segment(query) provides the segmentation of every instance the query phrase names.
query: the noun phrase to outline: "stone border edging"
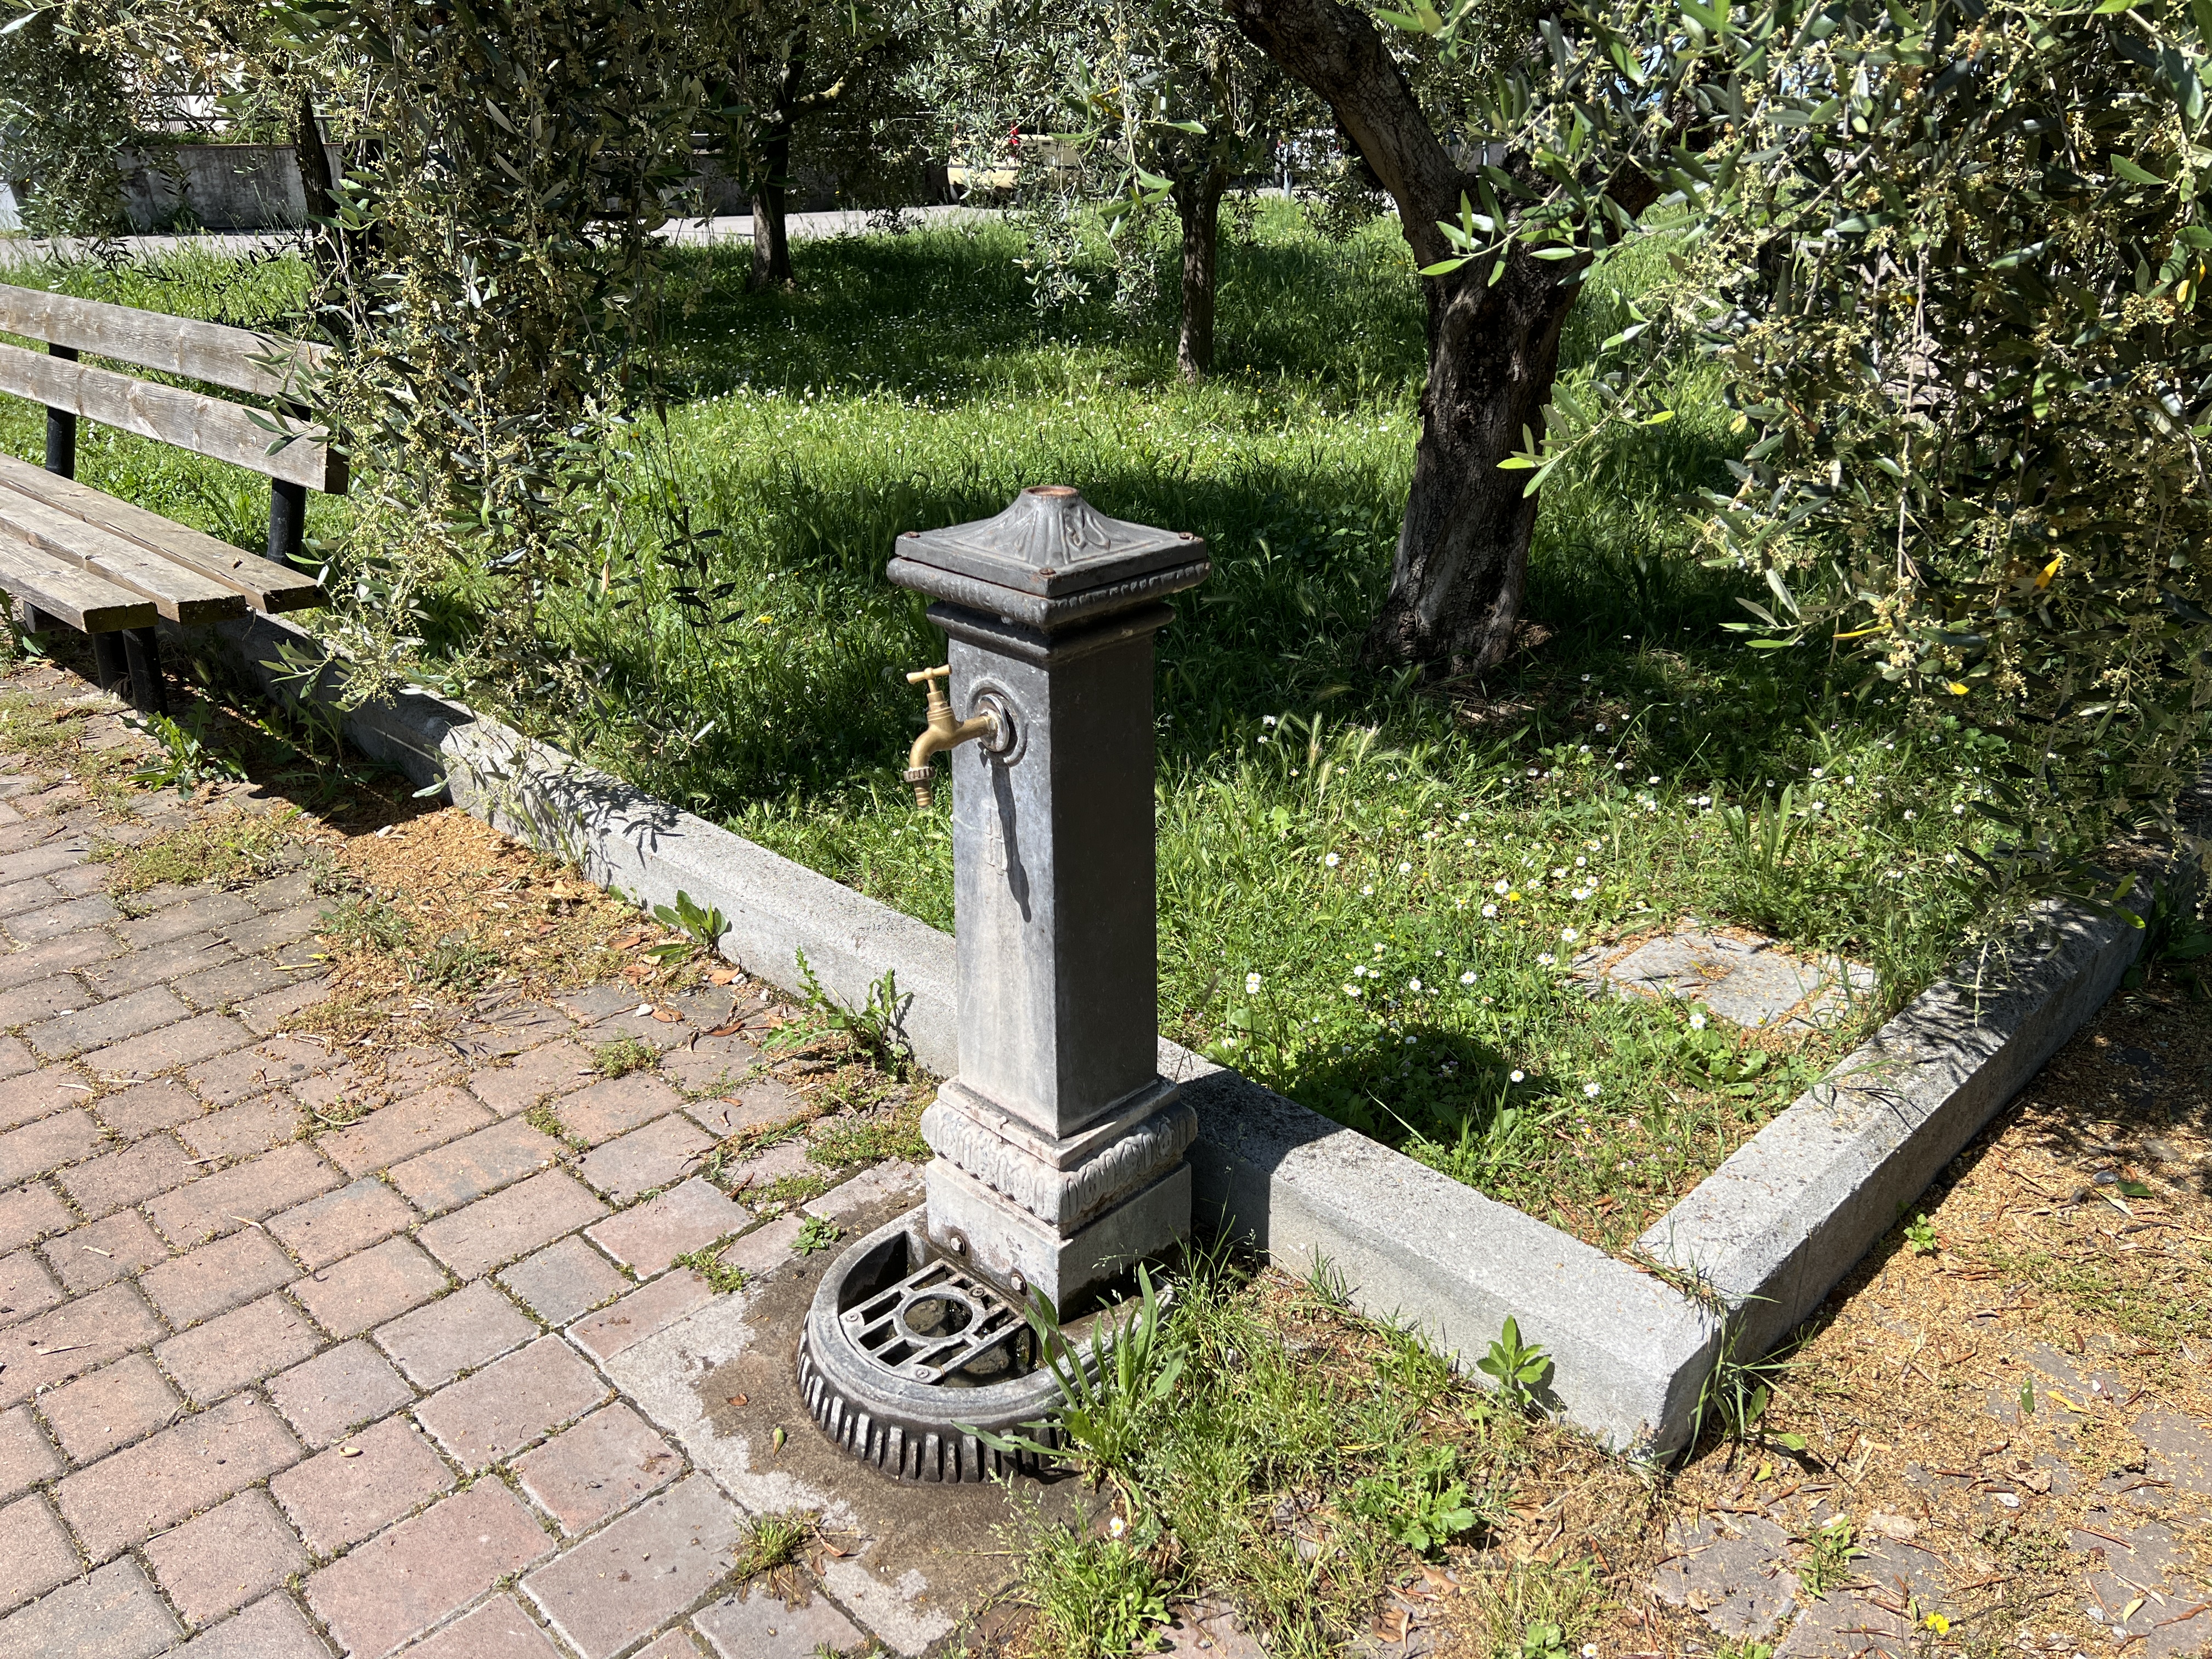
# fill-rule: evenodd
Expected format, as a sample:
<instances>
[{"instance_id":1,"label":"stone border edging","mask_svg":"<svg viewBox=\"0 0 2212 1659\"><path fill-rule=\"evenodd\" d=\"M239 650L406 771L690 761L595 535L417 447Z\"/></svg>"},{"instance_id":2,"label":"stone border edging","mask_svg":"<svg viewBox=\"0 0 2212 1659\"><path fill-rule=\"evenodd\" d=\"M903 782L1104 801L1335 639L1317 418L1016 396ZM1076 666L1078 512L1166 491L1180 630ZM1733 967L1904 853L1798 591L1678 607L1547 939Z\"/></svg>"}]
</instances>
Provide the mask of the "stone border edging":
<instances>
[{"instance_id":1,"label":"stone border edging","mask_svg":"<svg viewBox=\"0 0 2212 1659\"><path fill-rule=\"evenodd\" d=\"M1985 995L1944 981L1923 994L1725 1161L1638 1242L1641 1251L1674 1275L1643 1271L1168 1042L1159 1044L1162 1073L1185 1081L1201 1128L1189 1156L1200 1206L1285 1267L1327 1267L1362 1312L1413 1328L1466 1367L1510 1316L1555 1359L1554 1402L1569 1419L1613 1449L1656 1458L1682 1448L1727 1333L1734 1352L1762 1353L1800 1322L2038 1068L2103 1005L2141 949L2141 929L2047 904L2011 980ZM857 1005L885 969L896 970L915 1057L941 1076L957 1072L951 937L441 697L411 692L344 714L344 732L360 748L509 835L573 860L592 878L646 905L672 902L678 890L727 917L722 953L772 984L800 989L795 954L802 950L827 991ZM332 664L313 636L288 623L260 616L175 633L190 647L216 647L231 667L275 700L335 702L321 681L306 691L279 659Z\"/></svg>"}]
</instances>

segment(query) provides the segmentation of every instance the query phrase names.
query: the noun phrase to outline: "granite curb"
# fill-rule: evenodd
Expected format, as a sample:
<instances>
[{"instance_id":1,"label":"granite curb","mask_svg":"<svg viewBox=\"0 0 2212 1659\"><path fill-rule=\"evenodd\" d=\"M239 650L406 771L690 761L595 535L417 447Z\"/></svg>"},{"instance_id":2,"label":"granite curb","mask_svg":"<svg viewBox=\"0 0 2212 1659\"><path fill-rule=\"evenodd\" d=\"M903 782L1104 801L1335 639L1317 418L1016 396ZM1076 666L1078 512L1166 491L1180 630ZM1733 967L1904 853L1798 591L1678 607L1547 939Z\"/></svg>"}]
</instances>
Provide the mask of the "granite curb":
<instances>
[{"instance_id":1,"label":"granite curb","mask_svg":"<svg viewBox=\"0 0 2212 1659\"><path fill-rule=\"evenodd\" d=\"M1161 1043L1162 1073L1187 1082L1201 1127L1190 1156L1200 1210L1292 1270L1323 1269L1362 1312L1412 1328L1468 1366L1510 1316L1555 1358L1554 1402L1565 1417L1614 1449L1656 1458L1680 1449L1723 1343L1743 1355L1763 1352L1792 1330L2039 1067L2102 1006L2140 951L2144 933L2124 919L2047 904L2029 918L2001 985L1964 970L1918 998L1725 1162L1638 1242L1651 1272L1614 1258L1171 1043ZM448 701L419 691L346 712L343 729L358 747L517 838L574 859L593 878L649 908L684 892L729 919L720 948L750 974L796 991L800 951L830 994L857 1004L887 969L895 971L916 1058L941 1076L957 1070L951 937ZM271 697L336 702L321 681L337 671L311 634L259 616L177 633L193 647L214 651ZM287 663L325 671L307 687Z\"/></svg>"}]
</instances>

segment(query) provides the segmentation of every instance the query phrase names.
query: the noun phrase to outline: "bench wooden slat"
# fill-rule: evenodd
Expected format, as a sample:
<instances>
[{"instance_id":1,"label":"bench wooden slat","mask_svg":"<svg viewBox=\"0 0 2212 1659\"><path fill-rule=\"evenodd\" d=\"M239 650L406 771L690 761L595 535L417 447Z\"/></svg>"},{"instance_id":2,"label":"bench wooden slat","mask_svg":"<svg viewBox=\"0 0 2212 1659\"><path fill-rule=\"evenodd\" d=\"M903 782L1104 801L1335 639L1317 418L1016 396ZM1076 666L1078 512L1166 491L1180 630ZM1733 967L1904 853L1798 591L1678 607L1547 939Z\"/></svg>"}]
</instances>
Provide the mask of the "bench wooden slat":
<instances>
[{"instance_id":1,"label":"bench wooden slat","mask_svg":"<svg viewBox=\"0 0 2212 1659\"><path fill-rule=\"evenodd\" d=\"M328 355L329 348L256 334L246 330L40 290L0 284L0 331L273 399L297 395L288 381L300 370L317 368ZM274 374L253 360L282 357L289 368Z\"/></svg>"},{"instance_id":2,"label":"bench wooden slat","mask_svg":"<svg viewBox=\"0 0 2212 1659\"><path fill-rule=\"evenodd\" d=\"M155 603L93 574L29 546L0 538L0 589L88 635L154 626L158 613Z\"/></svg>"},{"instance_id":3,"label":"bench wooden slat","mask_svg":"<svg viewBox=\"0 0 2212 1659\"><path fill-rule=\"evenodd\" d=\"M0 490L0 535L35 547L153 600L161 616L183 624L207 623L246 615L250 610L244 594L195 570L167 561L131 542L13 490Z\"/></svg>"},{"instance_id":4,"label":"bench wooden slat","mask_svg":"<svg viewBox=\"0 0 2212 1659\"><path fill-rule=\"evenodd\" d=\"M77 482L59 477L16 458L0 454L0 487L125 538L170 562L193 570L240 593L252 609L271 614L316 607L328 603L324 589L311 577Z\"/></svg>"},{"instance_id":5,"label":"bench wooden slat","mask_svg":"<svg viewBox=\"0 0 2212 1659\"><path fill-rule=\"evenodd\" d=\"M272 454L267 452L274 435L255 422L247 408L212 397L133 379L125 375L12 346L0 345L0 390L258 472L331 493L344 493L346 465L320 436L303 437Z\"/></svg>"}]
</instances>

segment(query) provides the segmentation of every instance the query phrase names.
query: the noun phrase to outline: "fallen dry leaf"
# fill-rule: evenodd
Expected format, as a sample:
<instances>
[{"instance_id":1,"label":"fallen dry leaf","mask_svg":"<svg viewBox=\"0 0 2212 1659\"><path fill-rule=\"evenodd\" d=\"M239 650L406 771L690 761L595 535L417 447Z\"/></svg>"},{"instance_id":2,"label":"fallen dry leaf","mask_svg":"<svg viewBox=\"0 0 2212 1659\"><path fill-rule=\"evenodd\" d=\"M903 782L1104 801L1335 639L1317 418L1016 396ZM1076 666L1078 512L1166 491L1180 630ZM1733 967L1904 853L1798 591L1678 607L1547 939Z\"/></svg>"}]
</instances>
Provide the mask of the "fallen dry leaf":
<instances>
[{"instance_id":1,"label":"fallen dry leaf","mask_svg":"<svg viewBox=\"0 0 2212 1659\"><path fill-rule=\"evenodd\" d=\"M1376 1617L1371 1632L1385 1643L1400 1643L1405 1641L1413 1626L1413 1614L1403 1607L1392 1607L1385 1609Z\"/></svg>"},{"instance_id":2,"label":"fallen dry leaf","mask_svg":"<svg viewBox=\"0 0 2212 1659\"><path fill-rule=\"evenodd\" d=\"M674 1009L665 1007L659 1007L653 1010L652 1018L659 1023L672 1023L682 1018Z\"/></svg>"}]
</instances>

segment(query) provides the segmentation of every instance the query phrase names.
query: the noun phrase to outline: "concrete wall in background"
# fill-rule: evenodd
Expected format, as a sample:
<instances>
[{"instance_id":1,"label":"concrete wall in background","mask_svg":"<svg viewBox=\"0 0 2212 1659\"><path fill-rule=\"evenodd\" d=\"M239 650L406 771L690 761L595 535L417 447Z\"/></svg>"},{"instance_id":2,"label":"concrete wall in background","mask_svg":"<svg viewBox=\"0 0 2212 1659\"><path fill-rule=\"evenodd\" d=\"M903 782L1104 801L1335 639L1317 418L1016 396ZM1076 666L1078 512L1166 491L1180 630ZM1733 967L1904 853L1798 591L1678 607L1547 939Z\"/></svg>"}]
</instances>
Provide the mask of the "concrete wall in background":
<instances>
[{"instance_id":1,"label":"concrete wall in background","mask_svg":"<svg viewBox=\"0 0 2212 1659\"><path fill-rule=\"evenodd\" d=\"M133 232L166 231L192 224L212 230L260 230L292 228L305 222L306 208L294 146L276 144L209 144L178 145L149 152L126 152L121 158L126 216ZM334 173L341 167L334 150L331 160Z\"/></svg>"}]
</instances>

